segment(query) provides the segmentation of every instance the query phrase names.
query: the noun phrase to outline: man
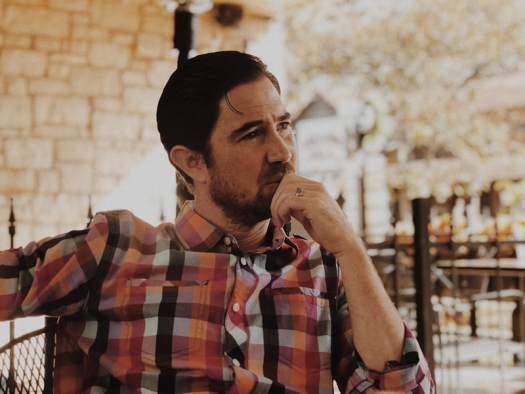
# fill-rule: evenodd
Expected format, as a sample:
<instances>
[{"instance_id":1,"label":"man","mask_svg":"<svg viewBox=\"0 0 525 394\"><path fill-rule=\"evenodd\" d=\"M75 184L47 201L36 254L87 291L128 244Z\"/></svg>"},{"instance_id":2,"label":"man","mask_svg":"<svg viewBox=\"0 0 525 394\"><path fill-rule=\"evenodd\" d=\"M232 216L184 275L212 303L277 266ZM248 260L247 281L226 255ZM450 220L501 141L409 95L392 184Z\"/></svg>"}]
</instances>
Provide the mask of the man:
<instances>
[{"instance_id":1,"label":"man","mask_svg":"<svg viewBox=\"0 0 525 394\"><path fill-rule=\"evenodd\" d=\"M90 228L31 244L24 249L5 251L1 256L0 283L1 317L5 319L41 313L61 316L57 341L55 382L56 392L181 393L332 393L334 379L343 392L362 392L369 388L428 394L434 390L427 364L416 342L387 296L362 243L339 208L321 184L296 175L295 133L290 125L290 116L281 100L278 82L258 58L238 52L222 52L198 56L182 64L171 76L160 99L157 114L159 133L170 158L196 199L186 202L174 223L153 228L124 210L97 214ZM294 216L314 239L286 238L282 228Z\"/></svg>"}]
</instances>

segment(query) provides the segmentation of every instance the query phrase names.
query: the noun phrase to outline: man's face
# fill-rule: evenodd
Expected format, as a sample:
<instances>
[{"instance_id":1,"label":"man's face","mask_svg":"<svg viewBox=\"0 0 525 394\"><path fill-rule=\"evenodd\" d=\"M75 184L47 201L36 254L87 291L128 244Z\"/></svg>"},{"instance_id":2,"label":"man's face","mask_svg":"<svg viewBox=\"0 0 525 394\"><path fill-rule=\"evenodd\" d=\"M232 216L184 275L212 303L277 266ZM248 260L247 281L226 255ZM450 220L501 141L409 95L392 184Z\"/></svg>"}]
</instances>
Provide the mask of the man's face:
<instances>
[{"instance_id":1,"label":"man's face","mask_svg":"<svg viewBox=\"0 0 525 394\"><path fill-rule=\"evenodd\" d=\"M286 110L276 89L265 76L256 81L238 86L230 91L221 99L219 115L215 126L210 136L209 185L209 192L211 199L226 215L234 223L246 226L252 226L271 217L270 206L274 194L284 174L295 173L296 157L295 134L290 124L290 115Z\"/></svg>"}]
</instances>

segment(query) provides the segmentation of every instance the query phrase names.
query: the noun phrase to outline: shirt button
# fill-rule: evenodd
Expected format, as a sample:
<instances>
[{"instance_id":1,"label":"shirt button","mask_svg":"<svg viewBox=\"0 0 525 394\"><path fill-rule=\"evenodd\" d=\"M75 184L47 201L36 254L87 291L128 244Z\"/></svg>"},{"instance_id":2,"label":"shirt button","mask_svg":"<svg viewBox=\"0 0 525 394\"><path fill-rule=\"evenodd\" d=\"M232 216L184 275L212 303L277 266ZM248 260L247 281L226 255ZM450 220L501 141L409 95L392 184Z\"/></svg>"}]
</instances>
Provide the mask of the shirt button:
<instances>
[{"instance_id":1,"label":"shirt button","mask_svg":"<svg viewBox=\"0 0 525 394\"><path fill-rule=\"evenodd\" d=\"M243 266L244 266L248 263L247 262L246 258L242 257L241 257L240 261Z\"/></svg>"},{"instance_id":2,"label":"shirt button","mask_svg":"<svg viewBox=\"0 0 525 394\"><path fill-rule=\"evenodd\" d=\"M240 363L237 359L233 359L232 363L233 361L233 363L236 367L240 367Z\"/></svg>"},{"instance_id":3,"label":"shirt button","mask_svg":"<svg viewBox=\"0 0 525 394\"><path fill-rule=\"evenodd\" d=\"M239 303L234 303L232 308L235 313L239 312L240 308L240 307Z\"/></svg>"},{"instance_id":4,"label":"shirt button","mask_svg":"<svg viewBox=\"0 0 525 394\"><path fill-rule=\"evenodd\" d=\"M231 242L230 238L226 237L223 239L224 244L228 246L229 244L230 246Z\"/></svg>"}]
</instances>

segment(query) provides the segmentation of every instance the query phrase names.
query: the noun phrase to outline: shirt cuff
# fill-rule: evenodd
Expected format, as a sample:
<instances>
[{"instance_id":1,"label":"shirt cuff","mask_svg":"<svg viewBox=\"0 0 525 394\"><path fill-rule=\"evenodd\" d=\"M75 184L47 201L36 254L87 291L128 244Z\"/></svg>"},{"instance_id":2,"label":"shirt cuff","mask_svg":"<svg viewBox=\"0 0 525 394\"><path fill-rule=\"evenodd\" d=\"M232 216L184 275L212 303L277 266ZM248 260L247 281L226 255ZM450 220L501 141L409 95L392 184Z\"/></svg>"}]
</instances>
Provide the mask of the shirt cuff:
<instances>
[{"instance_id":1,"label":"shirt cuff","mask_svg":"<svg viewBox=\"0 0 525 394\"><path fill-rule=\"evenodd\" d=\"M367 368L357 351L355 355L356 368L348 383L346 393L361 393L371 387L380 390L390 390L408 393L416 393L421 394L434 393L434 386L428 365L416 339L411 331L405 324L405 337L402 358L398 361L388 361L385 365L385 370L381 372Z\"/></svg>"}]
</instances>

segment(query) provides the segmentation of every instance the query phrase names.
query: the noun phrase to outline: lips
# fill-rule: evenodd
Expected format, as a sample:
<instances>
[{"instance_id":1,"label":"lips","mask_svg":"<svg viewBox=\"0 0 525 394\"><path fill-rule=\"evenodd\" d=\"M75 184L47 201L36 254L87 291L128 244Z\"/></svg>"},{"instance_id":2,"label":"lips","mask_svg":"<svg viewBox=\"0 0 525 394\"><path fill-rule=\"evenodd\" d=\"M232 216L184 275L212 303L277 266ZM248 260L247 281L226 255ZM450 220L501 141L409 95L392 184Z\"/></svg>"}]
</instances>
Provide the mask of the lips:
<instances>
[{"instance_id":1,"label":"lips","mask_svg":"<svg viewBox=\"0 0 525 394\"><path fill-rule=\"evenodd\" d=\"M258 178L259 184L265 184L267 185L276 183L280 183L282 179L285 175L289 173L293 173L295 170L294 166L290 163L286 162L287 163L274 163L265 170Z\"/></svg>"},{"instance_id":2,"label":"lips","mask_svg":"<svg viewBox=\"0 0 525 394\"><path fill-rule=\"evenodd\" d=\"M275 184L279 184L284 176L286 174L282 174L281 176L275 177L271 179L267 182L265 183L268 185Z\"/></svg>"}]
</instances>

